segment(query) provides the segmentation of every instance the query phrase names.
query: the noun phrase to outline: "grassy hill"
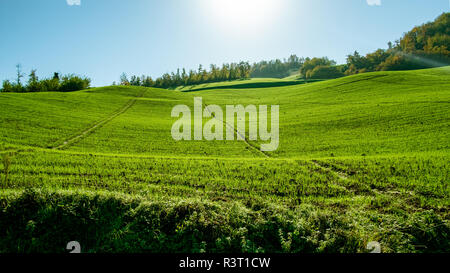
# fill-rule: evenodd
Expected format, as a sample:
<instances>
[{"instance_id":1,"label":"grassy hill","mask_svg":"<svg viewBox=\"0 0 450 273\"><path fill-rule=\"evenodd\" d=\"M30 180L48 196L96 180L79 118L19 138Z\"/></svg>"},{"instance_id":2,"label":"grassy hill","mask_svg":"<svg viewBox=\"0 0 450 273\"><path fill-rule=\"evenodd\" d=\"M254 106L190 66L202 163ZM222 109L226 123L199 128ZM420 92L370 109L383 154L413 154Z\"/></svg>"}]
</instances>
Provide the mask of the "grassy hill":
<instances>
[{"instance_id":1,"label":"grassy hill","mask_svg":"<svg viewBox=\"0 0 450 273\"><path fill-rule=\"evenodd\" d=\"M364 252L368 241L380 241L383 252L448 252L450 245L448 165L449 155L450 67L402 72L377 72L306 84L298 80L259 79L209 84L175 90L167 90L139 87L103 87L68 93L49 92L20 94L0 93L0 153L2 157L0 203L0 252L64 252L67 241L79 240L84 252L223 252ZM206 104L280 105L280 145L277 151L263 154L250 146L259 147L259 141L198 141L174 141L170 134L174 118L169 117L173 106L180 104L192 105L195 96L200 96Z\"/></svg>"},{"instance_id":2,"label":"grassy hill","mask_svg":"<svg viewBox=\"0 0 450 273\"><path fill-rule=\"evenodd\" d=\"M322 80L309 80L306 83L303 79L299 79L298 78L287 78L283 79L273 78L255 78L239 80L230 81L214 83L208 83L196 85L184 86L178 87L174 90L185 92L198 91L210 90L215 89L252 89L259 88L280 87L296 85L321 81Z\"/></svg>"},{"instance_id":3,"label":"grassy hill","mask_svg":"<svg viewBox=\"0 0 450 273\"><path fill-rule=\"evenodd\" d=\"M282 79L287 80L298 80L302 79L302 78L301 74L297 73L295 73L291 75L284 78Z\"/></svg>"}]
</instances>

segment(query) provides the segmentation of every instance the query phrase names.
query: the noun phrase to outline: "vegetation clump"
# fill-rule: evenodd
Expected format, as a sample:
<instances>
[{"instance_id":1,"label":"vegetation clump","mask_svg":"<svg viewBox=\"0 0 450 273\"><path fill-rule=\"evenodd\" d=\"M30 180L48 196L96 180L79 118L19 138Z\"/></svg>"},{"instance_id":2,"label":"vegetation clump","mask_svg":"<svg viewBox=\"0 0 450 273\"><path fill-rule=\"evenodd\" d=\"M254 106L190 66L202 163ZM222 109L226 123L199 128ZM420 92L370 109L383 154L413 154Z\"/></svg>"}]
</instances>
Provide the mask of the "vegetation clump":
<instances>
[{"instance_id":1,"label":"vegetation clump","mask_svg":"<svg viewBox=\"0 0 450 273\"><path fill-rule=\"evenodd\" d=\"M53 77L40 80L36 74L36 70L34 69L30 71L28 82L24 85L21 80L24 76L21 70L21 65L19 64L16 66L17 70L17 78L16 82L12 82L8 80L3 81L2 89L1 87L0 92L40 92L55 91L66 92L73 91L82 90L86 89L90 87L91 79L84 77L79 76L72 74L65 75L60 77L59 73L55 72Z\"/></svg>"},{"instance_id":2,"label":"vegetation clump","mask_svg":"<svg viewBox=\"0 0 450 273\"><path fill-rule=\"evenodd\" d=\"M183 199L148 200L137 197L99 192L44 191L40 190L27 189L17 193L6 195L0 195L0 252L43 253L64 253L67 242L75 240L80 242L83 252L108 253L137 253L267 253L346 253L367 252L365 246L375 235L360 228L373 226L371 218L376 217L369 214L356 216L350 213L338 214L332 211L319 210L310 205L302 206L295 210L256 202L246 204L202 201L197 199ZM448 252L450 228L438 215L431 211L426 211L406 216L400 221L396 221L397 230L384 230L383 225L375 232L377 239L381 238L383 252ZM384 221L392 221L388 217Z\"/></svg>"}]
</instances>

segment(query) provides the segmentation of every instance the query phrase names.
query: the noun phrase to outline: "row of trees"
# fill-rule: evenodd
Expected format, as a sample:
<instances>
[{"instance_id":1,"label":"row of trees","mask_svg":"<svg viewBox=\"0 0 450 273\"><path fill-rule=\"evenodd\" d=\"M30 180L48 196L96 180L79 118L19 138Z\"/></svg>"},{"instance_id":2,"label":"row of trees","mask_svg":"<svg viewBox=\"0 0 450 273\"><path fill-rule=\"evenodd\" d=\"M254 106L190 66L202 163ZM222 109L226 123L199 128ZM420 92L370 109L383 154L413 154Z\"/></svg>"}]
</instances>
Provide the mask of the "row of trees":
<instances>
[{"instance_id":1,"label":"row of trees","mask_svg":"<svg viewBox=\"0 0 450 273\"><path fill-rule=\"evenodd\" d=\"M292 74L297 72L302 66L305 61L305 58L296 56L297 55L292 55L287 59L282 60L284 61L278 59L269 61L261 61L252 65L250 76L254 78L283 78L291 75Z\"/></svg>"},{"instance_id":2,"label":"row of trees","mask_svg":"<svg viewBox=\"0 0 450 273\"><path fill-rule=\"evenodd\" d=\"M187 73L185 69L177 69L177 72L167 73L161 77L154 80L149 76L131 76L129 79L124 72L120 78L120 85L143 86L147 87L168 88L174 88L180 86L184 86L224 81L231 80L261 77L262 78L283 78L293 74L301 73L305 79L324 79L340 77L344 75L342 66L336 66L336 62L325 57L321 58L302 58L292 55L288 59L280 60L262 61L251 65L247 62L225 64L220 67L211 64L209 71L204 69L200 65L197 71L191 70Z\"/></svg>"},{"instance_id":3,"label":"row of trees","mask_svg":"<svg viewBox=\"0 0 450 273\"><path fill-rule=\"evenodd\" d=\"M435 20L436 21L421 25L404 34L402 38L398 40L393 44L389 41L387 49L379 49L362 57L357 51L347 56L347 68L345 72L346 75L375 71L398 70L407 70L428 68L440 66L450 65L450 13L444 13Z\"/></svg>"},{"instance_id":4,"label":"row of trees","mask_svg":"<svg viewBox=\"0 0 450 273\"><path fill-rule=\"evenodd\" d=\"M252 77L268 77L281 78L298 73L305 79L330 79L365 72L391 70L408 70L450 65L450 13L444 13L434 21L414 28L394 43L388 42L388 49L379 49L364 56L360 55L357 51L347 56L346 64L336 66L336 62L325 57L319 58L305 58L292 55L288 59L280 60L262 61L251 65L247 62L224 64L220 67L211 64L209 70L205 69L200 65L198 70L179 69L175 72L167 73L154 80L149 76L132 76L128 78L126 74L121 74L120 85L127 85L166 88L241 79ZM12 82L8 80L3 81L2 92L28 92L51 91L72 91L85 89L90 86L90 78L81 77L71 74L60 77L59 73L54 73L53 77L39 80L34 69L30 72L28 82L22 83L23 74L20 65L17 65L17 79Z\"/></svg>"},{"instance_id":5,"label":"row of trees","mask_svg":"<svg viewBox=\"0 0 450 273\"><path fill-rule=\"evenodd\" d=\"M124 72L120 78L120 85L126 85L152 87L165 88L173 88L179 86L185 86L192 85L241 79L246 79L252 77L261 77L282 78L296 73L303 64L306 58L300 58L295 55L291 55L288 59L280 60L262 61L251 65L247 62L232 63L219 66L212 64L208 70L204 69L200 64L198 70L193 70L179 69L175 72L165 74L155 80L148 76L132 76L129 78Z\"/></svg>"},{"instance_id":6,"label":"row of trees","mask_svg":"<svg viewBox=\"0 0 450 273\"><path fill-rule=\"evenodd\" d=\"M442 13L435 21L421 25L404 34L403 37L393 43L389 42L387 49L379 49L364 56L360 55L357 51L347 56L346 64L337 66L336 62L325 57L321 58L304 59L300 67L299 71L303 78L308 79L326 79L335 78L360 73L378 71L409 70L436 67L450 65L450 13Z\"/></svg>"},{"instance_id":7,"label":"row of trees","mask_svg":"<svg viewBox=\"0 0 450 273\"><path fill-rule=\"evenodd\" d=\"M178 69L176 73L166 73L154 81L150 76L131 76L129 79L125 73L123 73L120 78L120 85L126 85L139 86L163 88L173 88L179 86L193 85L205 83L219 82L223 81L241 79L250 78L251 65L247 62L242 62L238 63L225 64L220 67L215 65L211 65L209 70L203 69L202 65L200 65L197 71L190 69L188 73L184 67L182 70Z\"/></svg>"},{"instance_id":8,"label":"row of trees","mask_svg":"<svg viewBox=\"0 0 450 273\"><path fill-rule=\"evenodd\" d=\"M197 71L191 70L187 73L185 69L178 69L176 73L167 73L153 81L152 77L144 76L140 77L132 76L129 80L124 73L121 77L120 84L165 88L240 79L251 77L264 77L283 78L293 74L299 74L305 79L331 79L364 72L395 70L408 70L450 65L450 27L450 13L444 13L434 21L414 28L394 43L388 42L388 49L379 49L364 56L360 55L357 51L347 56L346 64L340 65L326 57L316 58L305 58L292 55L287 59L280 60L262 61L251 65L247 62L225 64L220 67L211 64L209 71L203 69L201 65Z\"/></svg>"},{"instance_id":9,"label":"row of trees","mask_svg":"<svg viewBox=\"0 0 450 273\"><path fill-rule=\"evenodd\" d=\"M22 72L20 63L16 67L16 81L12 82L8 80L4 80L2 86L1 92L35 92L58 91L64 92L81 90L89 88L91 80L89 78L77 76L72 74L65 75L61 77L56 71L52 77L39 80L35 69L31 70L28 79L27 83L22 83L22 79L25 76Z\"/></svg>"}]
</instances>

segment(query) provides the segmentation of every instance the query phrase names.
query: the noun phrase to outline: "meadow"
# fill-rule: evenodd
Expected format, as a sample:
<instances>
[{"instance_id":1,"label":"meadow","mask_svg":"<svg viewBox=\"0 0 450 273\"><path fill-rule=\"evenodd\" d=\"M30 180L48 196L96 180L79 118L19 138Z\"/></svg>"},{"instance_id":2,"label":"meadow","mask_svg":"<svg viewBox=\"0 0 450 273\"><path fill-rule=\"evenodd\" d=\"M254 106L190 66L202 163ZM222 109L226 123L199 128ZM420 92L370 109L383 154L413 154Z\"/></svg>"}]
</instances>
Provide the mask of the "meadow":
<instances>
[{"instance_id":1,"label":"meadow","mask_svg":"<svg viewBox=\"0 0 450 273\"><path fill-rule=\"evenodd\" d=\"M363 73L334 80L310 82L294 79L256 79L182 87L174 90L140 87L115 86L95 88L74 92L0 93L0 154L2 158L0 183L0 252L65 252L66 243L77 239L85 252L367 252L366 246L369 241L380 241L382 252L448 252L450 248L449 180L450 66L426 70ZM257 150L262 141L174 141L171 136L171 127L175 119L170 114L174 105L183 104L193 107L193 97L201 97L207 105L280 105L280 144L277 151L262 153Z\"/></svg>"}]
</instances>

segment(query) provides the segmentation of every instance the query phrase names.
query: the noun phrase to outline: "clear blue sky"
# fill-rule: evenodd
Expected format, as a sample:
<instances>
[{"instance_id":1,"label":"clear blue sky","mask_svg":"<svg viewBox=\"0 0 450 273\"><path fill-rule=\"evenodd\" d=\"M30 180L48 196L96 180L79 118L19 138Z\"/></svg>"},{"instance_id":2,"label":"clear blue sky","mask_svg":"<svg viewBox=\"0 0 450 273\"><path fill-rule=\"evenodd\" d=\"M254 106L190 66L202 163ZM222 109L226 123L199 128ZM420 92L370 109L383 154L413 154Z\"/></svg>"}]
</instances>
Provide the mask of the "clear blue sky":
<instances>
[{"instance_id":1,"label":"clear blue sky","mask_svg":"<svg viewBox=\"0 0 450 273\"><path fill-rule=\"evenodd\" d=\"M141 75L146 74L154 78L182 67L196 69L200 63L208 67L210 63L218 64L243 60L252 62L287 57L291 54L302 56L327 56L341 63L345 62L345 56L355 50L364 54L379 48L386 48L387 41L394 41L414 26L433 20L443 12L449 12L449 0L0 0L0 80L15 78L15 65L20 62L26 75L33 68L37 68L39 77L51 76L53 72L82 74L92 78L94 86L108 85L118 80L121 73Z\"/></svg>"}]
</instances>

